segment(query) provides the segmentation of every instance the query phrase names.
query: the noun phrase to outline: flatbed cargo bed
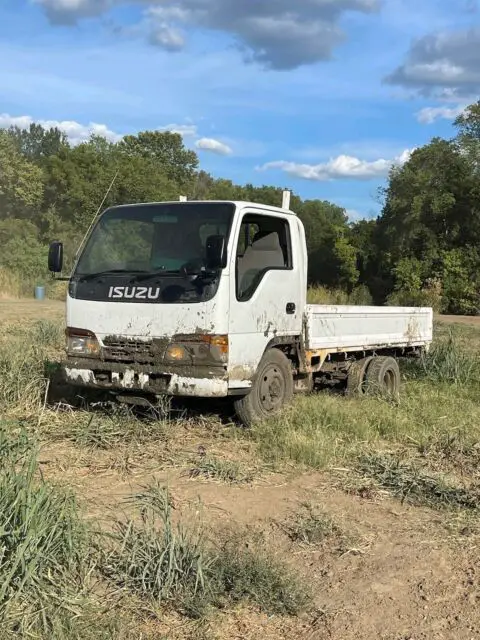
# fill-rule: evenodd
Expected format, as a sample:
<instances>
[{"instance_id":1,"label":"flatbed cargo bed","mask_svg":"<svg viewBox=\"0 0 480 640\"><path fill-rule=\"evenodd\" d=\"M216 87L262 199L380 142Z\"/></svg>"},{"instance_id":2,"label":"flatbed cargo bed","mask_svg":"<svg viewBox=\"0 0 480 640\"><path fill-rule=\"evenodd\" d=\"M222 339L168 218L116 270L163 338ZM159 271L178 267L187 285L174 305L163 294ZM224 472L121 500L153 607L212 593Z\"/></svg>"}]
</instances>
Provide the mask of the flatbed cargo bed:
<instances>
[{"instance_id":1,"label":"flatbed cargo bed","mask_svg":"<svg viewBox=\"0 0 480 640\"><path fill-rule=\"evenodd\" d=\"M390 307L308 304L306 308L305 319L305 347L309 350L325 350L341 352L371 350L377 348L428 347L432 339L433 323L433 313L431 308Z\"/></svg>"}]
</instances>

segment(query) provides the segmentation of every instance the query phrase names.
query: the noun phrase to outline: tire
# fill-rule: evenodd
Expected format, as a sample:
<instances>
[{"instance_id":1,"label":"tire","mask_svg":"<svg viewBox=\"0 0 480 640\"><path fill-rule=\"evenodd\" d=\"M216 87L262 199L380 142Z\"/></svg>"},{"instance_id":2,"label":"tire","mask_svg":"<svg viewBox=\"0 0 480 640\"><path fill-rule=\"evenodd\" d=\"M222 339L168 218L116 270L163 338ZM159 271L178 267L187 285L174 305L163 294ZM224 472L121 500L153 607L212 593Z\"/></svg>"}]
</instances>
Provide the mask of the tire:
<instances>
[{"instance_id":1,"label":"tire","mask_svg":"<svg viewBox=\"0 0 480 640\"><path fill-rule=\"evenodd\" d=\"M293 398L293 377L290 362L280 350L273 348L265 353L260 362L250 393L234 402L235 413L245 427L249 427L258 422L277 414L283 407L291 402Z\"/></svg>"},{"instance_id":2,"label":"tire","mask_svg":"<svg viewBox=\"0 0 480 640\"><path fill-rule=\"evenodd\" d=\"M364 358L360 359L353 362L348 372L346 391L347 396L356 396L363 395L365 391L365 379L367 370L374 356Z\"/></svg>"},{"instance_id":3,"label":"tire","mask_svg":"<svg viewBox=\"0 0 480 640\"><path fill-rule=\"evenodd\" d=\"M400 390L400 372L398 363L394 358L385 356L379 356L372 359L367 369L365 379L367 392L372 395L387 395L391 397L398 397Z\"/></svg>"}]
</instances>

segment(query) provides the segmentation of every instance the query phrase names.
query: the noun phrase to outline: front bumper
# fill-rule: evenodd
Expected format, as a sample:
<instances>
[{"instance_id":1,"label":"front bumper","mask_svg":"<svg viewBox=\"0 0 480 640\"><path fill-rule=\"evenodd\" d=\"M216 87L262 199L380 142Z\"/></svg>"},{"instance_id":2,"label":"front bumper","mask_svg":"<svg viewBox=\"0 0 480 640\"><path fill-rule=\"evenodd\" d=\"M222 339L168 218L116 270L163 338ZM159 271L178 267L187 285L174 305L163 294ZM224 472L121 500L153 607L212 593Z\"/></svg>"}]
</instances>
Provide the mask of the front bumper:
<instances>
[{"instance_id":1,"label":"front bumper","mask_svg":"<svg viewBox=\"0 0 480 640\"><path fill-rule=\"evenodd\" d=\"M64 377L66 382L75 386L114 391L125 391L158 395L166 395L188 397L226 397L228 393L228 381L225 367L179 367L170 371L145 365L113 363L86 359L68 359L62 366Z\"/></svg>"}]
</instances>

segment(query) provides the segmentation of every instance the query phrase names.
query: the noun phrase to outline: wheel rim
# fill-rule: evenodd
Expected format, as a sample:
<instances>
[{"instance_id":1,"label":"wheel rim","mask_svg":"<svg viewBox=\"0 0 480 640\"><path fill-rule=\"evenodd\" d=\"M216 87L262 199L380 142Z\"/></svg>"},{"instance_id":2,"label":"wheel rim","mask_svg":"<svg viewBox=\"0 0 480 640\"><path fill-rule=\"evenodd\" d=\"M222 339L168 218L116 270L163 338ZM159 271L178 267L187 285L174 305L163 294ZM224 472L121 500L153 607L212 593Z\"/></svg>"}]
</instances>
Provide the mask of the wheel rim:
<instances>
[{"instance_id":1,"label":"wheel rim","mask_svg":"<svg viewBox=\"0 0 480 640\"><path fill-rule=\"evenodd\" d=\"M395 390L395 376L394 371L390 369L385 372L383 379L383 386L389 393L393 393Z\"/></svg>"},{"instance_id":2,"label":"wheel rim","mask_svg":"<svg viewBox=\"0 0 480 640\"><path fill-rule=\"evenodd\" d=\"M271 413L282 407L284 403L286 385L281 371L276 365L270 365L265 368L260 379L259 392L259 398L262 409L266 413Z\"/></svg>"}]
</instances>

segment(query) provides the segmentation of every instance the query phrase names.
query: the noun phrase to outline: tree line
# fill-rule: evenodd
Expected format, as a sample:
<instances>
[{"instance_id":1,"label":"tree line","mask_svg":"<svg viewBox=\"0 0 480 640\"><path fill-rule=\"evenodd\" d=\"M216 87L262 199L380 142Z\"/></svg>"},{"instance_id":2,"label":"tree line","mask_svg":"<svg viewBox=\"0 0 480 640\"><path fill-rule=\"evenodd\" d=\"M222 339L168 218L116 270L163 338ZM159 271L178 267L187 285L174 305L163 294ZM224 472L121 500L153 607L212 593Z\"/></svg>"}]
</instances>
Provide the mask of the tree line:
<instances>
[{"instance_id":1,"label":"tree line","mask_svg":"<svg viewBox=\"0 0 480 640\"><path fill-rule=\"evenodd\" d=\"M426 145L415 150L403 166L392 167L385 187L381 189L382 211L376 220L350 222L344 208L324 200L304 200L292 193L291 205L305 225L309 258L309 283L344 293L344 299L354 303L428 305L446 313L475 314L480 313L480 105L478 101L455 120L456 135L451 139L434 138ZM201 169L196 153L186 148L179 134L163 131L145 131L114 143L95 135L86 142L73 147L61 131L32 124L28 130L14 127L0 131L0 268L27 281L46 278L46 252L51 239L61 239L65 242L67 268L72 264L76 250L102 202L104 208L115 204L178 199L179 194L191 199L225 199L246 200L279 206L283 189L272 186L237 185L230 180L215 178Z\"/></svg>"}]
</instances>

